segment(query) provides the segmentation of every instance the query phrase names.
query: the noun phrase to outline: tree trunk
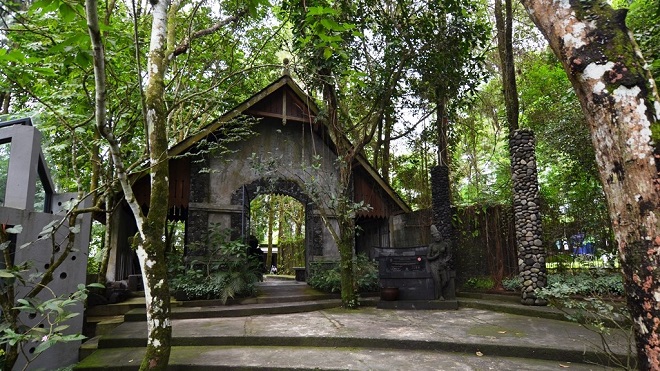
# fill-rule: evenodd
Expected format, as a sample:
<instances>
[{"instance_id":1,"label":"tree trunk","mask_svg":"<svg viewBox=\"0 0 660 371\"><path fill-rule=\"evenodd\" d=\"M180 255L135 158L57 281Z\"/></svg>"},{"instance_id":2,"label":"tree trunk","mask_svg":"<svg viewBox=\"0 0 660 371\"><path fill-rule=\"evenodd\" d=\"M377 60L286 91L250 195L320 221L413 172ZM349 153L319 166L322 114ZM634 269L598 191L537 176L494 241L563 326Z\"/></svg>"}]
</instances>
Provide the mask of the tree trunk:
<instances>
[{"instance_id":1,"label":"tree trunk","mask_svg":"<svg viewBox=\"0 0 660 371\"><path fill-rule=\"evenodd\" d=\"M438 87L436 90L436 113L437 137L438 157L438 166L449 166L448 143L448 121L446 115L446 111L447 99L443 96L437 96L441 93Z\"/></svg>"},{"instance_id":2,"label":"tree trunk","mask_svg":"<svg viewBox=\"0 0 660 371\"><path fill-rule=\"evenodd\" d=\"M389 184L390 180L391 144L392 129L394 125L394 120L390 109L388 108L385 112L384 118L385 122L384 123L382 153L381 170L381 174L385 182Z\"/></svg>"},{"instance_id":3,"label":"tree trunk","mask_svg":"<svg viewBox=\"0 0 660 371\"><path fill-rule=\"evenodd\" d=\"M167 112L164 99L165 91L164 76L168 64L166 54L166 33L168 22L167 15L169 0L158 0L153 6L152 35L148 61L148 78L145 90L146 119L149 149L151 181L150 208L143 227L142 240L137 252L142 272L145 290L148 332L147 349L140 368L142 370L166 370L169 359L172 328L169 318L170 308L170 298L166 264L164 236L168 211L169 189L169 180L167 124Z\"/></svg>"},{"instance_id":4,"label":"tree trunk","mask_svg":"<svg viewBox=\"0 0 660 371\"><path fill-rule=\"evenodd\" d=\"M114 222L113 219L114 198L112 188L105 191L106 219L106 226L103 243L102 256L97 277L97 282L104 285L109 281L107 272L110 258L112 251L112 235L111 228Z\"/></svg>"},{"instance_id":5,"label":"tree trunk","mask_svg":"<svg viewBox=\"0 0 660 371\"><path fill-rule=\"evenodd\" d=\"M505 0L505 14L502 14L502 0L496 0L494 5L497 33L497 47L500 60L500 68L502 75L507 120L510 132L513 132L519 128L519 104L515 74L515 68L513 55L512 36L512 25L513 21L512 6L511 0Z\"/></svg>"},{"instance_id":6,"label":"tree trunk","mask_svg":"<svg viewBox=\"0 0 660 371\"><path fill-rule=\"evenodd\" d=\"M5 93L0 93L0 114L8 114L10 105L11 93L9 92L3 92Z\"/></svg>"},{"instance_id":7,"label":"tree trunk","mask_svg":"<svg viewBox=\"0 0 660 371\"><path fill-rule=\"evenodd\" d=\"M347 141L343 139L344 134L339 123L338 112L338 104L333 84L324 81L323 94L328 111L329 128L337 146L338 160L339 165L337 206L335 211L338 224L338 231L334 232L334 229L327 220L324 220L338 247L340 259L341 293L342 306L346 308L356 308L358 305L353 273L353 262L355 227L354 214L352 210L353 195L351 190L352 182L352 166L356 155L355 148L351 148ZM325 72L324 76L330 76L330 72Z\"/></svg>"},{"instance_id":8,"label":"tree trunk","mask_svg":"<svg viewBox=\"0 0 660 371\"><path fill-rule=\"evenodd\" d=\"M95 83L95 107L96 125L100 133L109 143L114 165L127 202L134 214L140 237L137 253L142 273L145 290L148 336L146 352L140 367L141 370L165 370L169 361L171 336L169 289L166 276L167 270L164 252L164 238L169 196L166 111L164 99L164 78L168 63L166 52L167 11L169 4L167 0L157 0L153 3L151 41L148 59L149 72L146 88L145 108L151 179L151 190L149 214L145 217L140 206L136 200L124 166L118 141L106 121L106 94L105 55L99 25L97 3L92 0L86 0L86 8L87 22L93 50Z\"/></svg>"},{"instance_id":9,"label":"tree trunk","mask_svg":"<svg viewBox=\"0 0 660 371\"><path fill-rule=\"evenodd\" d=\"M349 209L352 201L350 191L343 185L350 185L350 177L352 166L343 166L340 170L340 176L342 179L340 182L343 192L341 196L342 200L339 201L337 220L338 221L339 237L337 243L340 255L341 294L342 306L346 308L355 308L358 306L357 297L357 291L355 286L353 261L354 251L355 221L352 214Z\"/></svg>"},{"instance_id":10,"label":"tree trunk","mask_svg":"<svg viewBox=\"0 0 660 371\"><path fill-rule=\"evenodd\" d=\"M524 5L534 22L545 36L564 67L580 101L589 125L601 179L607 199L610 217L617 242L626 290L627 304L633 319L640 369L660 369L660 272L658 268L660 244L660 185L651 137L652 129L657 131L660 114L660 101L655 84L635 43L625 26L625 10L616 11L604 2L558 2L523 0Z\"/></svg>"},{"instance_id":11,"label":"tree trunk","mask_svg":"<svg viewBox=\"0 0 660 371\"><path fill-rule=\"evenodd\" d=\"M268 224L267 241L268 245L266 258L265 265L266 272L269 272L272 264L273 237L274 217L275 212L273 203L273 197L272 195L267 198L268 208Z\"/></svg>"},{"instance_id":12,"label":"tree trunk","mask_svg":"<svg viewBox=\"0 0 660 371\"><path fill-rule=\"evenodd\" d=\"M284 255L283 246L282 242L286 239L286 236L290 230L285 226L288 224L286 218L286 204L289 199L282 197L278 197L278 252L276 262L276 266L279 271L283 265L283 261Z\"/></svg>"}]
</instances>

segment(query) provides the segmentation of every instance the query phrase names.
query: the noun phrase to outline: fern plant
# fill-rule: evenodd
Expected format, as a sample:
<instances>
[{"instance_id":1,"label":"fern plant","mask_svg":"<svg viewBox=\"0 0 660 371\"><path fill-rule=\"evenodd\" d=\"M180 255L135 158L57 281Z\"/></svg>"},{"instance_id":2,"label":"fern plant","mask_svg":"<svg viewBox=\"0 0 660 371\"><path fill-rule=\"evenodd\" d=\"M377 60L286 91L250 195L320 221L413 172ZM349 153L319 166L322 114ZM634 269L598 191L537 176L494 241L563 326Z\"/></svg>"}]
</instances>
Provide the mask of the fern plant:
<instances>
[{"instance_id":1,"label":"fern plant","mask_svg":"<svg viewBox=\"0 0 660 371\"><path fill-rule=\"evenodd\" d=\"M204 248L205 253L186 265L180 265L172 269L171 287L173 291L182 291L188 300L220 299L224 304L230 298L253 295L256 291L255 285L261 279L260 264L255 257L248 254L248 247L240 241L227 241L228 232L220 230L216 227L212 227L209 237L209 244Z\"/></svg>"}]
</instances>

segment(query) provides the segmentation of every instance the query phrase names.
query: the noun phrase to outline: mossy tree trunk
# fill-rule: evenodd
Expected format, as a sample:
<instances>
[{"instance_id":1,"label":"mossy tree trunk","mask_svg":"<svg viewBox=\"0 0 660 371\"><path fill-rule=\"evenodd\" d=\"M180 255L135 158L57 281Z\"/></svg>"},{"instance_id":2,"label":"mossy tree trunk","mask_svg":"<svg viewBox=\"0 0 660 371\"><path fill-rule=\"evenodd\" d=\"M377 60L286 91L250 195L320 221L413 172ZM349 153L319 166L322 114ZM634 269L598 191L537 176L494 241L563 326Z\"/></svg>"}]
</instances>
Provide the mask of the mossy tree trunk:
<instances>
[{"instance_id":1,"label":"mossy tree trunk","mask_svg":"<svg viewBox=\"0 0 660 371\"><path fill-rule=\"evenodd\" d=\"M164 97L164 77L167 66L167 25L169 1L160 0L153 3L152 22L152 35L148 61L148 78L145 90L146 94L145 104L148 148L150 165L151 189L149 214L145 216L133 193L124 165L118 140L106 122L106 99L105 56L98 19L97 3L92 0L86 0L87 21L93 49L95 82L95 114L98 131L109 143L116 172L126 199L135 217L139 235L137 254L142 271L147 311L148 339L146 352L140 367L141 370L166 370L169 359L171 335L169 289L167 282L164 250L165 246L164 238L169 195L166 116Z\"/></svg>"},{"instance_id":2,"label":"mossy tree trunk","mask_svg":"<svg viewBox=\"0 0 660 371\"><path fill-rule=\"evenodd\" d=\"M153 6L152 34L148 60L148 78L145 91L146 120L151 179L150 206L141 234L142 241L138 246L137 254L140 262L145 290L148 332L147 347L140 370L165 370L169 361L172 330L169 317L170 312L169 291L165 250L165 236L169 194L169 180L167 124L167 111L164 100L165 94L164 76L168 66L167 45L168 14L169 0L158 0Z\"/></svg>"},{"instance_id":3,"label":"mossy tree trunk","mask_svg":"<svg viewBox=\"0 0 660 371\"><path fill-rule=\"evenodd\" d=\"M353 162L356 156L355 147L351 147L349 143L344 138L344 131L338 117L338 102L334 86L326 81L323 86L323 94L328 112L328 125L337 145L337 152L339 157L337 162L338 170L338 186L335 209L337 221L337 230L324 218L326 226L331 233L338 247L340 258L341 292L342 306L346 308L356 308L358 304L354 281L353 268L355 225L353 206L353 195L351 191ZM331 76L328 71L323 76Z\"/></svg>"},{"instance_id":4,"label":"mossy tree trunk","mask_svg":"<svg viewBox=\"0 0 660 371\"><path fill-rule=\"evenodd\" d=\"M339 234L337 242L340 258L341 292L342 306L346 308L354 308L358 307L357 292L354 277L354 269L353 265L355 234L355 224L354 213L352 212L353 196L350 191L352 166L345 165L349 160L345 159L346 162L340 168L340 189L341 194L337 211L338 230Z\"/></svg>"},{"instance_id":5,"label":"mossy tree trunk","mask_svg":"<svg viewBox=\"0 0 660 371\"><path fill-rule=\"evenodd\" d=\"M657 137L660 127L660 98L652 78L631 34L625 27L625 10L614 10L604 2L559 2L523 0L524 5L534 22L549 41L551 47L560 60L576 92L589 125L603 188L607 198L609 213L618 246L619 256L624 276L628 308L632 314L640 370L660 369L660 220L660 184L657 159L654 158L652 136Z\"/></svg>"}]
</instances>

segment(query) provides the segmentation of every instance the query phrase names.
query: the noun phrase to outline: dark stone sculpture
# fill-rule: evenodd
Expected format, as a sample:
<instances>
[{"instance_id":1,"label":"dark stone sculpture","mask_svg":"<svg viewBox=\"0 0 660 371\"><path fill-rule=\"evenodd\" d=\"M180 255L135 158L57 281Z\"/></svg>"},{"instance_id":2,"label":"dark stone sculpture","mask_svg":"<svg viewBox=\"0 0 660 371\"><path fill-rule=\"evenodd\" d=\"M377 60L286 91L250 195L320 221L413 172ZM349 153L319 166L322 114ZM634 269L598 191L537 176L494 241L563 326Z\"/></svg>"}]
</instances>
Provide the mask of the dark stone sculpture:
<instances>
[{"instance_id":1,"label":"dark stone sculpture","mask_svg":"<svg viewBox=\"0 0 660 371\"><path fill-rule=\"evenodd\" d=\"M433 278L435 289L435 299L444 300L446 296L453 297L453 294L447 295L447 290L453 285L450 285L451 275L449 263L450 263L451 257L450 241L443 239L435 225L431 225L431 230L432 242L430 243L428 248L427 259L429 263L431 274Z\"/></svg>"}]
</instances>

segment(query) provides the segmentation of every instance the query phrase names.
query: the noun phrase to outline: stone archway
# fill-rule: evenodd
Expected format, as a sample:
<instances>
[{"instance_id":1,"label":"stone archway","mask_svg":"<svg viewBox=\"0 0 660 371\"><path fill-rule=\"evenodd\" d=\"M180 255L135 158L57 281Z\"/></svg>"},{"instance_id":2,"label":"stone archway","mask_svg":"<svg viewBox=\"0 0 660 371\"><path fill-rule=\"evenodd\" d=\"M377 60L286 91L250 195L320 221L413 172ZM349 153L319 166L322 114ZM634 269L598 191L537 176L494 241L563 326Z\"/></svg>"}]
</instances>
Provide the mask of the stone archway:
<instances>
[{"instance_id":1,"label":"stone archway","mask_svg":"<svg viewBox=\"0 0 660 371\"><path fill-rule=\"evenodd\" d=\"M268 179L260 178L235 190L231 195L231 205L237 206L243 208L246 202L248 204L257 196L263 194L276 194L290 196L303 204L305 209L305 260L307 272L309 270L309 265L310 257L323 255L323 229L325 227L316 209L316 206L310 198L295 181L280 178L276 179ZM233 213L231 216L231 222L232 238L246 238L244 234L247 229L245 225L246 221L243 210L241 213Z\"/></svg>"}]
</instances>

